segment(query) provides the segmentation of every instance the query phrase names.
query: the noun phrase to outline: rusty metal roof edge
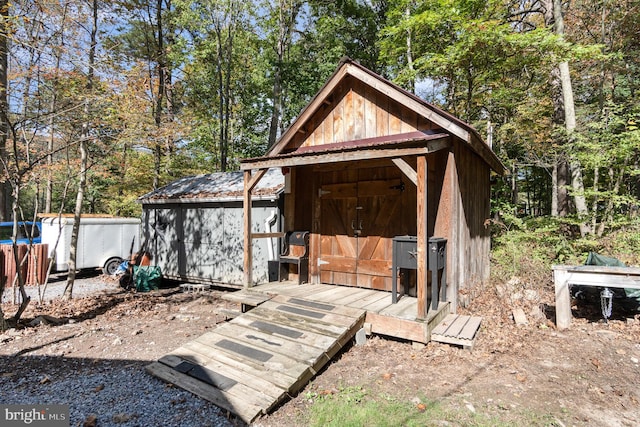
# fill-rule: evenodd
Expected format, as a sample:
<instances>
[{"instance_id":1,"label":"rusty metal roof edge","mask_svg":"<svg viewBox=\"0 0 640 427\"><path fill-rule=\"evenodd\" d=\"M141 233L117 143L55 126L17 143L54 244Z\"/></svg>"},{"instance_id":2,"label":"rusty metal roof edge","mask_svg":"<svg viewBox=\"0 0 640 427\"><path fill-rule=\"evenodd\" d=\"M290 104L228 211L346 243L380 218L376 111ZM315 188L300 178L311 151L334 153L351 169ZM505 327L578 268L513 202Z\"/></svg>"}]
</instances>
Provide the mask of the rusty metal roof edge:
<instances>
[{"instance_id":1,"label":"rusty metal roof edge","mask_svg":"<svg viewBox=\"0 0 640 427\"><path fill-rule=\"evenodd\" d=\"M242 170L231 172L221 172L196 175L180 178L162 187L138 197L135 201L139 204L187 203L218 202L241 200L244 187L244 178ZM278 197L279 193L283 191L284 185L284 178L279 169L271 169L256 188L257 191L253 197L254 200L266 200Z\"/></svg>"},{"instance_id":2,"label":"rusty metal roof edge","mask_svg":"<svg viewBox=\"0 0 640 427\"><path fill-rule=\"evenodd\" d=\"M452 137L449 133L437 128L436 130L419 130L403 133L383 136L379 137L365 138L358 140L352 140L315 146L310 146L300 147L294 151L279 153L274 155L251 158L241 159L239 163L244 164L251 163L259 160L298 157L320 154L363 150L390 147L394 147L401 145L415 143L427 142Z\"/></svg>"},{"instance_id":3,"label":"rusty metal roof edge","mask_svg":"<svg viewBox=\"0 0 640 427\"><path fill-rule=\"evenodd\" d=\"M204 198L190 197L166 199L159 198L151 199L137 199L136 203L144 205L176 204L196 204L219 203L225 203L243 201L243 195L232 197L232 196L216 198ZM280 194L285 189L283 188L274 193L266 195L252 195L252 201L273 201L277 200Z\"/></svg>"}]
</instances>

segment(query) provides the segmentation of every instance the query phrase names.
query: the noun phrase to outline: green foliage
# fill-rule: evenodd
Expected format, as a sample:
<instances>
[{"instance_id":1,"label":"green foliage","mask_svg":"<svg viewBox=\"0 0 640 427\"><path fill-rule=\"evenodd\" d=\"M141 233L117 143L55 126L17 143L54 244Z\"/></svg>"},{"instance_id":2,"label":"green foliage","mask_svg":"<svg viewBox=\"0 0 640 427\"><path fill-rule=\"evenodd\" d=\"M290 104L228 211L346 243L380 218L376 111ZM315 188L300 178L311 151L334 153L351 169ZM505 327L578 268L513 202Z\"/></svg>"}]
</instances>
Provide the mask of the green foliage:
<instances>
[{"instance_id":1,"label":"green foliage","mask_svg":"<svg viewBox=\"0 0 640 427\"><path fill-rule=\"evenodd\" d=\"M577 227L577 221L573 222L556 218L544 217L515 218L510 223L508 215L503 222L493 223L492 252L492 276L496 282L507 282L511 277L525 275L538 279L537 283L546 283L553 264L579 265L584 263L590 251L620 259L628 265L640 265L640 253L637 249L640 242L640 219L625 225L601 238L590 236L576 239L572 228Z\"/></svg>"}]
</instances>

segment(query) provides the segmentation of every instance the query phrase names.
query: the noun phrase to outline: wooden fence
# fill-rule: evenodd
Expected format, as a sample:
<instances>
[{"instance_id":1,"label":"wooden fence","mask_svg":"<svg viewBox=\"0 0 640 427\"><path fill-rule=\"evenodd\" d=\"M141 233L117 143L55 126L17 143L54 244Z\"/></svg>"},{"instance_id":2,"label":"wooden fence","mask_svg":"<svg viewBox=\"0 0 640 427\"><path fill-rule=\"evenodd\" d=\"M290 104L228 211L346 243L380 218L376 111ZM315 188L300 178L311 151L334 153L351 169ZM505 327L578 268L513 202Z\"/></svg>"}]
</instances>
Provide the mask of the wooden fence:
<instances>
[{"instance_id":1,"label":"wooden fence","mask_svg":"<svg viewBox=\"0 0 640 427\"><path fill-rule=\"evenodd\" d=\"M30 285L43 284L46 276L47 266L48 244L33 244L26 261L20 267L26 285ZM5 281L5 285L9 287L17 284L17 269L14 254L13 245L4 244L0 246L0 275ZM29 248L28 245L17 245L18 256L18 260L22 261L27 253Z\"/></svg>"}]
</instances>

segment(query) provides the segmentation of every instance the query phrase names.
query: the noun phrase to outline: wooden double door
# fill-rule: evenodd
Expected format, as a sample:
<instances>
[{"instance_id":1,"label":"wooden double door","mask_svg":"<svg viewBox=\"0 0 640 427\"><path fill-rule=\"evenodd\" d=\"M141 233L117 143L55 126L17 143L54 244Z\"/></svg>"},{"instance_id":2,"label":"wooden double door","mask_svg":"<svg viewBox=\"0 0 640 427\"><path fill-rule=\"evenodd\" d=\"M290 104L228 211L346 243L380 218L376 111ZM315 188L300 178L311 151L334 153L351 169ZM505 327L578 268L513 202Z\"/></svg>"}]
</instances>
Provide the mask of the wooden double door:
<instances>
[{"instance_id":1,"label":"wooden double door","mask_svg":"<svg viewBox=\"0 0 640 427\"><path fill-rule=\"evenodd\" d=\"M412 218L415 224L415 205L408 207L406 192L415 190L403 182L398 173L391 177L375 177L335 183L321 184L319 194L320 206L320 250L318 266L322 283L354 286L391 291L392 240L395 235L407 233L407 218ZM412 212L407 216L407 208Z\"/></svg>"}]
</instances>

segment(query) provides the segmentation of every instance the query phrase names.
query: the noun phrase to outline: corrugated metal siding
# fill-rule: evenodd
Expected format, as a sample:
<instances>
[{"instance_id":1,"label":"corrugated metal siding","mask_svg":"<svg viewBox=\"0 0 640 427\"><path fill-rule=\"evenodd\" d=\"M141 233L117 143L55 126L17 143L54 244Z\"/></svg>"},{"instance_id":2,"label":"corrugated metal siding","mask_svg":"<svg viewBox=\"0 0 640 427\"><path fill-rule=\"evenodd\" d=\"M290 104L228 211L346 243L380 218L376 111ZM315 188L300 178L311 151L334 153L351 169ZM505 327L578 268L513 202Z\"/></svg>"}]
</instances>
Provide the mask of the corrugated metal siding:
<instances>
[{"instance_id":1,"label":"corrugated metal siding","mask_svg":"<svg viewBox=\"0 0 640 427\"><path fill-rule=\"evenodd\" d=\"M243 284L244 276L242 268L244 252L243 243L243 211L241 202L226 203L186 204L172 204L161 207L152 204L143 206L143 232L147 247L152 254L155 265L160 266L165 277L181 280L216 283L238 286ZM253 277L256 282L268 282L268 262L271 254L277 254L277 239L253 239ZM277 201L254 202L252 213L252 232L265 232L265 222L274 212L279 216ZM271 231L278 231L278 221Z\"/></svg>"},{"instance_id":2,"label":"corrugated metal siding","mask_svg":"<svg viewBox=\"0 0 640 427\"><path fill-rule=\"evenodd\" d=\"M153 257L155 265L160 266L165 277L187 281L208 282L241 286L244 279L242 267L244 254L243 239L243 205L244 177L242 172L230 172L193 176L177 180L157 190L141 196L137 201L143 204L143 232L147 247ZM275 211L279 218L278 199L284 187L284 177L279 169L271 169L264 176L253 191L252 230L256 232L266 232L264 222ZM277 254L277 239L254 239L253 244L253 277L256 282L268 281L269 243L273 253ZM272 231L279 231L279 222Z\"/></svg>"}]
</instances>

